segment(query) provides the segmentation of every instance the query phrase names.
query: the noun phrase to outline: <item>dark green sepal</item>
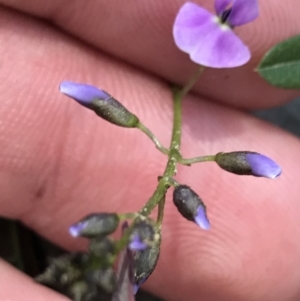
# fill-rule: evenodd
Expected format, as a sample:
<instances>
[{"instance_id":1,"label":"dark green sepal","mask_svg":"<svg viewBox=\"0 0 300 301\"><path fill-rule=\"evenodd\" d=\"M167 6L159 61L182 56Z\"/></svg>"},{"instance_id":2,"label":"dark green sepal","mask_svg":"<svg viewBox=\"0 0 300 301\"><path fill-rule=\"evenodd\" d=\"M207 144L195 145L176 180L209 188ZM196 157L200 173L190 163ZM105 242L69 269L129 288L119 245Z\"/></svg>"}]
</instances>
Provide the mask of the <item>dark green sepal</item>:
<instances>
[{"instance_id":1,"label":"dark green sepal","mask_svg":"<svg viewBox=\"0 0 300 301\"><path fill-rule=\"evenodd\" d=\"M238 151L236 152L231 152L225 153L221 152L216 155L216 163L223 169L229 172L239 175L252 175L252 169L248 162L247 163L246 156L248 154L258 154L254 152L244 151Z\"/></svg>"},{"instance_id":2,"label":"dark green sepal","mask_svg":"<svg viewBox=\"0 0 300 301\"><path fill-rule=\"evenodd\" d=\"M138 117L129 111L118 101L112 97L106 99L97 99L92 102L89 106L97 115L113 124L123 127L132 128L136 127L139 122Z\"/></svg>"}]
</instances>

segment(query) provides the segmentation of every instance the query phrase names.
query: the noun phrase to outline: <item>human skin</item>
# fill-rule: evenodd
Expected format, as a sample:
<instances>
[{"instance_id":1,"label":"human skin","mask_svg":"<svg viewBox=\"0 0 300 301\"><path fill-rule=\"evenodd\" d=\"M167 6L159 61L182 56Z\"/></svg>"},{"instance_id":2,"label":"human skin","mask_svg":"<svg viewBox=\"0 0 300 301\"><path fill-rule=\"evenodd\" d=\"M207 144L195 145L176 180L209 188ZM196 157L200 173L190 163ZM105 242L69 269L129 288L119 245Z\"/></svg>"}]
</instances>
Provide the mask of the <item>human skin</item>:
<instances>
[{"instance_id":1,"label":"human skin","mask_svg":"<svg viewBox=\"0 0 300 301\"><path fill-rule=\"evenodd\" d=\"M135 129L123 129L107 123L57 91L59 83L64 80L71 80L95 85L106 90L128 107L156 134L165 146L169 143L172 120L172 100L168 82L184 83L195 68L186 55L176 48L172 39L172 23L179 8L183 1L168 0L162 1L126 1L116 0L104 1L54 0L50 1L30 0L3 0L0 12L0 52L1 56L0 83L1 102L0 111L0 211L3 216L17 219L52 241L69 250L83 249L86 241L70 237L67 230L70 225L88 213L106 211L126 212L139 210L155 189L158 175L162 174L167 159L156 150L150 141ZM248 115L245 109L269 107L288 101L296 92L271 88L253 70L267 49L283 39L300 32L299 0L265 0L260 3L261 12L258 20L236 30L248 45L254 56L247 66L231 70L207 70L195 88L193 96L187 96L183 104L183 138L182 155L190 157L223 151L246 150L258 151L271 157L282 166L283 174L275 180L236 176L221 170L213 163L178 168L177 180L192 187L206 203L212 227L210 231L204 231L180 217L168 194L163 225L163 240L161 254L157 269L143 287L168 300L250 301L298 301L300 297L300 265L299 188L300 144L298 139L283 131ZM19 301L45 300L58 301L66 298L40 286L2 261L0 265L0 300ZM206 7L212 10L212 1L198 1ZM44 17L45 21L31 16Z\"/></svg>"}]
</instances>

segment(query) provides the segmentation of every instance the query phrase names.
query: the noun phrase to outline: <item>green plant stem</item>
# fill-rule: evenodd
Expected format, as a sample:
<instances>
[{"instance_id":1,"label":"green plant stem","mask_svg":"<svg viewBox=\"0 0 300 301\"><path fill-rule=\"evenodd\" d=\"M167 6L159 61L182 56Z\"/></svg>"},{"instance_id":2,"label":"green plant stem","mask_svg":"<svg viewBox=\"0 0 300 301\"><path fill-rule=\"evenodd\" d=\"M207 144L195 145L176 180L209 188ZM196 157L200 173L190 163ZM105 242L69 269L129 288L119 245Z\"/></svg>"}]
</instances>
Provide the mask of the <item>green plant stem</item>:
<instances>
[{"instance_id":1,"label":"green plant stem","mask_svg":"<svg viewBox=\"0 0 300 301\"><path fill-rule=\"evenodd\" d=\"M138 217L140 215L137 213L128 212L130 213L126 213L118 214L119 218L122 222L122 220L134 219Z\"/></svg>"},{"instance_id":2,"label":"green plant stem","mask_svg":"<svg viewBox=\"0 0 300 301\"><path fill-rule=\"evenodd\" d=\"M159 141L157 137L143 124L140 122L138 122L137 126L135 127L139 129L149 137L154 143L157 149L162 153L167 155L169 153L169 149L165 148Z\"/></svg>"},{"instance_id":3,"label":"green plant stem","mask_svg":"<svg viewBox=\"0 0 300 301\"><path fill-rule=\"evenodd\" d=\"M200 65L199 64L198 68L195 73L190 79L187 84L183 87L180 93L181 98L183 98L191 89L197 81L202 74L205 69L205 67Z\"/></svg>"},{"instance_id":4,"label":"green plant stem","mask_svg":"<svg viewBox=\"0 0 300 301\"><path fill-rule=\"evenodd\" d=\"M178 163L185 165L190 165L194 163L210 161L215 161L215 156L207 156L191 158L182 158L180 151L181 141L182 115L182 99L190 90L196 82L204 70L204 66L200 66L185 86L180 90L176 88L173 89L173 96L174 116L171 142L169 149L165 148L159 141L155 135L145 126L139 122L137 128L147 135L154 143L157 149L164 154L168 155L168 159L166 167L162 176L158 177L158 184L156 189L153 194L141 210L137 213L127 213L119 215L120 220L129 219L134 219L140 215L146 216L150 215L153 209L158 205L157 221L156 226L158 231L160 231L163 219L166 194L167 191L170 186L176 186L180 185L173 177L176 173L176 168ZM109 265L112 265L115 261L118 255L128 244L133 229L134 223L132 223L129 227L125 229L120 239L116 241L114 254L107 259ZM97 267L101 265L100 259L96 259L90 263L95 264Z\"/></svg>"},{"instance_id":5,"label":"green plant stem","mask_svg":"<svg viewBox=\"0 0 300 301\"><path fill-rule=\"evenodd\" d=\"M168 189L171 186L169 180L171 178L176 174L177 163L181 162L182 158L180 153L181 137L182 111L181 105L183 97L187 94L202 74L204 70L204 66L199 66L196 72L190 79L186 85L180 90L176 89L173 90L174 110L174 114L172 135L169 152L168 153L168 159L166 167L164 172L160 179L157 187L153 194L145 205L140 212L140 214L147 216L151 213L154 208L159 204L158 211L158 224L161 225L163 217L164 208L165 200L165 196Z\"/></svg>"},{"instance_id":6,"label":"green plant stem","mask_svg":"<svg viewBox=\"0 0 300 301\"><path fill-rule=\"evenodd\" d=\"M178 161L178 163L185 165L191 165L191 164L203 162L216 161L216 155L210 155L206 156L203 156L191 158L180 158Z\"/></svg>"},{"instance_id":7,"label":"green plant stem","mask_svg":"<svg viewBox=\"0 0 300 301\"><path fill-rule=\"evenodd\" d=\"M153 194L145 205L139 213L143 215L148 216L156 206L164 197L166 193L169 186L168 181L165 179L173 177L176 172L176 167L178 159L181 157L179 152L181 139L181 96L179 90L175 90L173 95L174 99L174 115L172 136L168 158L167 165L163 174L159 181L158 185L156 189ZM163 211L163 208L160 209ZM163 214L163 212L160 213Z\"/></svg>"},{"instance_id":8,"label":"green plant stem","mask_svg":"<svg viewBox=\"0 0 300 301\"><path fill-rule=\"evenodd\" d=\"M159 202L158 207L157 221L157 225L159 229L160 228L163 220L164 207L165 203L165 195L162 200Z\"/></svg>"},{"instance_id":9,"label":"green plant stem","mask_svg":"<svg viewBox=\"0 0 300 301\"><path fill-rule=\"evenodd\" d=\"M169 149L163 147L154 134L145 126L140 121L137 127L149 137L154 143L158 150L159 150L164 154L168 154L168 159L166 167L162 176L160 176L156 189L150 198L138 214L145 216L150 215L153 209L158 205L157 223L157 227L160 228L163 220L165 200L166 193L169 187L180 185L172 178L176 173L176 168L178 163L184 164L190 160L195 159L182 159L180 152L181 140L182 114L182 110L181 106L183 97L188 93L204 70L204 66L200 66L188 82L182 89L174 88L173 91L173 99L174 113L172 135L171 141ZM129 226L124 232L121 238L117 243L117 253L127 246L131 231L133 226ZM131 214L129 214L130 218Z\"/></svg>"}]
</instances>

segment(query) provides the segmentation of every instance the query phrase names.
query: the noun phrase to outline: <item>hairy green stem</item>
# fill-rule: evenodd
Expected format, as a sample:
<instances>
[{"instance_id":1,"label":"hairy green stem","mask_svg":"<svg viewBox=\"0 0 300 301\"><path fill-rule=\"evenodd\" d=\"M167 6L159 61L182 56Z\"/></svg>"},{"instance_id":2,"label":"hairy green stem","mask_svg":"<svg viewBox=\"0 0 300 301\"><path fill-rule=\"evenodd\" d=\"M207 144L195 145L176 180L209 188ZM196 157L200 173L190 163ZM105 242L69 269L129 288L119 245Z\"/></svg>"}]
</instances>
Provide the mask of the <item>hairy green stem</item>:
<instances>
[{"instance_id":1,"label":"hairy green stem","mask_svg":"<svg viewBox=\"0 0 300 301\"><path fill-rule=\"evenodd\" d=\"M208 156L203 156L191 158L180 158L178 161L178 163L185 165L190 165L196 163L204 162L215 161L216 159L216 155L206 155Z\"/></svg>"},{"instance_id":2,"label":"hairy green stem","mask_svg":"<svg viewBox=\"0 0 300 301\"><path fill-rule=\"evenodd\" d=\"M177 186L180 184L174 180L173 177L176 173L176 168L178 163L190 165L190 161L201 157L189 159L183 159L180 153L182 120L182 99L190 90L203 72L204 67L200 66L185 86L181 89L177 88L173 89L173 96L174 116L171 142L169 149L165 148L158 140L154 134L145 126L139 122L137 127L149 137L154 143L158 150L159 150L164 154L168 154L168 160L163 175L158 178L158 184L153 194L138 214L145 216L150 215L154 208L158 205L157 227L160 228L163 220L165 200L166 192L170 186ZM130 227L125 230L123 235L117 244L117 250L116 254L127 245L132 228Z\"/></svg>"},{"instance_id":3,"label":"hairy green stem","mask_svg":"<svg viewBox=\"0 0 300 301\"><path fill-rule=\"evenodd\" d=\"M181 157L179 152L180 148L181 136L181 104L181 96L178 90L175 90L173 95L174 99L174 115L172 136L168 158L167 165L163 174L159 181L158 185L156 189L153 194L145 205L139 213L146 216L149 215L159 202L164 198L166 193L169 186L168 181L166 181L166 178L170 178L174 176L176 172L176 166L179 158ZM163 208L160 209L163 210Z\"/></svg>"},{"instance_id":4,"label":"hairy green stem","mask_svg":"<svg viewBox=\"0 0 300 301\"><path fill-rule=\"evenodd\" d=\"M162 224L164 211L165 199L165 195L162 200L159 202L158 207L157 221L157 225L159 229L160 228Z\"/></svg>"},{"instance_id":5,"label":"hairy green stem","mask_svg":"<svg viewBox=\"0 0 300 301\"><path fill-rule=\"evenodd\" d=\"M134 219L138 217L139 215L140 214L133 212L135 213L130 212L128 213L124 213L118 214L119 218L122 222L122 220Z\"/></svg>"},{"instance_id":6,"label":"hairy green stem","mask_svg":"<svg viewBox=\"0 0 300 301\"><path fill-rule=\"evenodd\" d=\"M205 69L205 67L200 65L199 64L198 68L195 73L190 79L186 85L183 88L180 93L181 98L183 98L191 89L197 81L202 74Z\"/></svg>"},{"instance_id":7,"label":"hairy green stem","mask_svg":"<svg viewBox=\"0 0 300 301\"><path fill-rule=\"evenodd\" d=\"M159 141L157 137L143 124L140 122L138 122L137 126L135 127L139 129L149 137L154 143L157 149L162 153L167 155L169 153L169 149L165 148Z\"/></svg>"},{"instance_id":8,"label":"hairy green stem","mask_svg":"<svg viewBox=\"0 0 300 301\"><path fill-rule=\"evenodd\" d=\"M153 194L145 205L140 212L140 214L147 216L151 213L154 208L159 204L158 211L158 223L161 224L163 218L163 214L165 201L165 196L167 191L170 186L169 180L176 174L177 163L182 162L182 158L180 153L181 137L182 111L181 105L183 97L187 94L202 74L204 70L204 66L199 66L196 72L190 79L186 85L180 90L176 89L173 90L174 110L174 114L172 135L168 157L167 165L163 174L160 178L158 185L156 189Z\"/></svg>"}]
</instances>

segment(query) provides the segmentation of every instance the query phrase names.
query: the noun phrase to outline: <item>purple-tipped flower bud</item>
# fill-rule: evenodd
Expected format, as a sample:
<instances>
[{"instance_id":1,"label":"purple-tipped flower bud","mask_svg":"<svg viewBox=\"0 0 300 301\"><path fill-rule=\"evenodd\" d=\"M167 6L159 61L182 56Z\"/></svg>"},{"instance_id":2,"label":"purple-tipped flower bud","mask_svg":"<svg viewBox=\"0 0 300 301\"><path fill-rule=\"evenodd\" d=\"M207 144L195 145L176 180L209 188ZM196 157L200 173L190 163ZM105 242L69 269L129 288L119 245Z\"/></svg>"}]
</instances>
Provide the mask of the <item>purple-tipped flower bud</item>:
<instances>
[{"instance_id":1,"label":"purple-tipped flower bud","mask_svg":"<svg viewBox=\"0 0 300 301\"><path fill-rule=\"evenodd\" d=\"M69 81L64 81L59 85L60 92L72 98L82 105L89 108L93 101L98 100L96 99L107 100L111 98L112 97L108 93L93 86L85 84L76 83Z\"/></svg>"},{"instance_id":2,"label":"purple-tipped flower bud","mask_svg":"<svg viewBox=\"0 0 300 301\"><path fill-rule=\"evenodd\" d=\"M282 171L279 165L274 161L268 157L264 155L255 152L243 151L236 151L238 152L220 153L216 154L216 161L219 166L226 171L240 175L251 175L259 177L264 177L273 179L279 176Z\"/></svg>"},{"instance_id":3,"label":"purple-tipped flower bud","mask_svg":"<svg viewBox=\"0 0 300 301\"><path fill-rule=\"evenodd\" d=\"M204 204L197 194L189 187L186 185L180 185L175 188L173 194L173 201L178 210L185 218L198 224L201 228L206 230L210 229L210 224L206 214L206 208Z\"/></svg>"},{"instance_id":4,"label":"purple-tipped flower bud","mask_svg":"<svg viewBox=\"0 0 300 301\"><path fill-rule=\"evenodd\" d=\"M112 233L117 229L119 222L119 218L117 214L113 213L100 213L96 214L91 214L87 216L71 226L69 229L69 233L74 237L78 237L79 236L83 237L92 238L98 236L104 236L108 235Z\"/></svg>"},{"instance_id":5,"label":"purple-tipped flower bud","mask_svg":"<svg viewBox=\"0 0 300 301\"><path fill-rule=\"evenodd\" d=\"M156 232L157 238L152 246L140 251L135 252L134 257L134 279L135 277L134 293L138 293L137 292L139 288L148 278L151 275L155 268L159 258L160 252L161 235L160 232Z\"/></svg>"},{"instance_id":6,"label":"purple-tipped flower bud","mask_svg":"<svg viewBox=\"0 0 300 301\"><path fill-rule=\"evenodd\" d=\"M90 85L71 82L69 81L65 81L60 84L60 92L74 99L82 105L94 111L97 115L106 120L116 125L130 128L134 127L138 124L139 120L134 114L130 112L119 102L106 92L95 87Z\"/></svg>"},{"instance_id":7,"label":"purple-tipped flower bud","mask_svg":"<svg viewBox=\"0 0 300 301\"><path fill-rule=\"evenodd\" d=\"M159 239L159 237L156 232L153 224L150 220L147 219L143 220L135 220L132 232L130 236L130 241L128 246L132 251L136 251L143 250L152 245L153 245L154 241L158 239Z\"/></svg>"}]
</instances>

